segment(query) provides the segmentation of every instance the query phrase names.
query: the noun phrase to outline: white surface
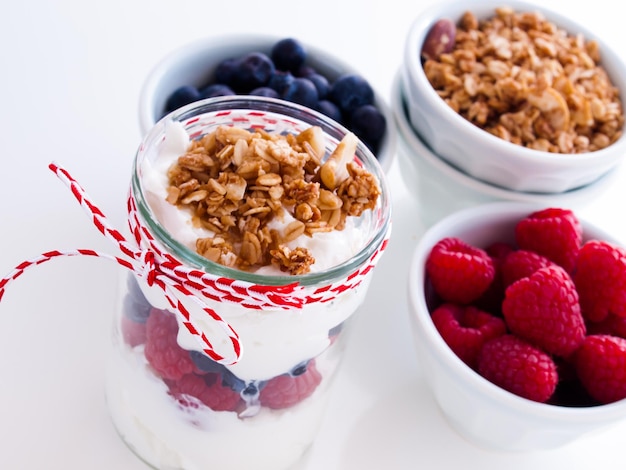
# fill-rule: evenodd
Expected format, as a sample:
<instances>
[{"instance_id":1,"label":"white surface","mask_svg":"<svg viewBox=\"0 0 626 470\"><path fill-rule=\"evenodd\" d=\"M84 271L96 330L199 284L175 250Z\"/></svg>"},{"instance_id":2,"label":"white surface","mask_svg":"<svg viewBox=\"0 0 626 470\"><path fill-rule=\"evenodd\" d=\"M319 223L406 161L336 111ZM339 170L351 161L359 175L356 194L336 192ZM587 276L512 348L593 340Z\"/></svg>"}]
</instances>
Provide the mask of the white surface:
<instances>
[{"instance_id":1,"label":"white surface","mask_svg":"<svg viewBox=\"0 0 626 470\"><path fill-rule=\"evenodd\" d=\"M22 261L49 249L98 248L113 253L113 247L95 229L70 194L46 167L52 159L69 169L118 228L124 228L125 201L132 156L139 143L137 108L139 89L146 73L167 51L205 34L246 31L292 35L349 59L379 90L389 90L402 56L404 38L415 13L430 2L412 3L390 0L384 2L278 1L229 3L185 0L178 2L147 0L95 2L41 0L7 3L0 18L0 51L2 74L0 79L2 180L0 187L0 270L3 274ZM10 285L0 305L0 451L2 468L26 470L147 469L119 440L109 420L104 400L103 369L117 269L105 260L72 258L55 260L35 268ZM492 454L468 444L451 431L424 385L409 333L405 285L410 250L422 231L417 215L418 201L408 195L396 164L390 174L395 206L394 231L388 251L380 263L354 335L325 424L303 470L349 470L434 468L497 469L561 468L578 469L623 469L626 463L622 450L626 424L555 451L532 454ZM622 16L614 14L615 4L607 0L588 2L547 1L554 8L567 9L573 17L602 32L607 41L622 45L626 39ZM618 182L585 210L585 216L626 239L622 205L626 195L626 175L621 168Z\"/></svg>"}]
</instances>

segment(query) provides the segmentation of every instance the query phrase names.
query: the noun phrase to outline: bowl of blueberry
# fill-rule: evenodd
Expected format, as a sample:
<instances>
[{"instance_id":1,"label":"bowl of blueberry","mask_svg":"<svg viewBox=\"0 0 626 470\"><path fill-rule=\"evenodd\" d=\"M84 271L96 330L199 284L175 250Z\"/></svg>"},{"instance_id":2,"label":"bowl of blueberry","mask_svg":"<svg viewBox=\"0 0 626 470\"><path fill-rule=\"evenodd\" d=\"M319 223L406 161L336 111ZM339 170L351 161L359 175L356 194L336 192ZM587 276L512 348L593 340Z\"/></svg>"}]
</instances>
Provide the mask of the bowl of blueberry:
<instances>
[{"instance_id":1,"label":"bowl of blueberry","mask_svg":"<svg viewBox=\"0 0 626 470\"><path fill-rule=\"evenodd\" d=\"M145 133L166 114L191 102L220 96L249 94L290 101L307 107L328 116L356 134L372 151L385 171L389 169L395 156L396 144L395 122L390 108L365 78L345 61L292 37L277 37L240 34L207 38L184 45L163 58L150 72L142 87L139 103L139 117L141 132Z\"/></svg>"},{"instance_id":2,"label":"bowl of blueberry","mask_svg":"<svg viewBox=\"0 0 626 470\"><path fill-rule=\"evenodd\" d=\"M408 284L410 319L421 368L438 405L451 427L468 440L483 448L502 451L532 451L559 447L626 418L626 249L621 242L569 209L516 202L494 202L455 212L431 227L419 241L411 261Z\"/></svg>"}]
</instances>

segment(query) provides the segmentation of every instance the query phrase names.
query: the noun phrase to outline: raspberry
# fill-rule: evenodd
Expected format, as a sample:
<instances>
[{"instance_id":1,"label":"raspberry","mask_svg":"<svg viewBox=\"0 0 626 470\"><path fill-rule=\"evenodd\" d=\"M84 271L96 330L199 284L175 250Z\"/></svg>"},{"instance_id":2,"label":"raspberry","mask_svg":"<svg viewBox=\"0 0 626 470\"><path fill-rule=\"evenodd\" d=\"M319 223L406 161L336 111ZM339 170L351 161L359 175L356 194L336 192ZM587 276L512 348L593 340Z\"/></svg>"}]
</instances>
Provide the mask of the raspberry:
<instances>
[{"instance_id":1,"label":"raspberry","mask_svg":"<svg viewBox=\"0 0 626 470\"><path fill-rule=\"evenodd\" d=\"M501 261L510 253L515 250L513 246L507 243L503 242L494 242L489 245L485 250L492 258L496 260Z\"/></svg>"},{"instance_id":2,"label":"raspberry","mask_svg":"<svg viewBox=\"0 0 626 470\"><path fill-rule=\"evenodd\" d=\"M134 321L126 316L122 316L120 320L120 329L125 343L132 347L145 343L146 339L146 324L144 323Z\"/></svg>"},{"instance_id":3,"label":"raspberry","mask_svg":"<svg viewBox=\"0 0 626 470\"><path fill-rule=\"evenodd\" d=\"M607 334L624 338L626 338L626 317L621 317L610 313L606 318L598 322L587 321L587 334Z\"/></svg>"},{"instance_id":4,"label":"raspberry","mask_svg":"<svg viewBox=\"0 0 626 470\"><path fill-rule=\"evenodd\" d=\"M550 353L559 356L566 357L577 349L583 342L586 332L585 324L582 315L575 286L570 276L559 266L554 265L549 267L541 268L530 276L520 279L506 289L502 310L506 322L511 332Z\"/></svg>"},{"instance_id":5,"label":"raspberry","mask_svg":"<svg viewBox=\"0 0 626 470\"><path fill-rule=\"evenodd\" d=\"M178 325L174 315L166 311L153 309L146 323L146 341L144 353L147 360L156 372L164 379L177 380L195 370L195 366L188 351L180 347L177 342Z\"/></svg>"},{"instance_id":6,"label":"raspberry","mask_svg":"<svg viewBox=\"0 0 626 470\"><path fill-rule=\"evenodd\" d=\"M452 304L443 304L432 312L432 321L446 343L459 358L472 368L476 369L478 355L484 343L488 340L506 333L506 325L502 319L480 310L472 306L465 307Z\"/></svg>"},{"instance_id":7,"label":"raspberry","mask_svg":"<svg viewBox=\"0 0 626 470\"><path fill-rule=\"evenodd\" d=\"M558 380L557 368L554 362L548 354L515 336L508 334L493 339L485 343L478 357L478 372L486 379L498 386L512 393L537 402L546 402L554 393Z\"/></svg>"},{"instance_id":8,"label":"raspberry","mask_svg":"<svg viewBox=\"0 0 626 470\"><path fill-rule=\"evenodd\" d=\"M508 253L513 252L513 247L507 243L499 242L495 242L488 246L485 250L492 259L494 267L494 279L483 295L472 304L485 311L497 316L502 316L501 311L501 305L504 298L504 289L501 272L501 263Z\"/></svg>"},{"instance_id":9,"label":"raspberry","mask_svg":"<svg viewBox=\"0 0 626 470\"><path fill-rule=\"evenodd\" d=\"M582 227L579 220L571 210L556 208L549 208L532 213L518 222L515 229L515 235L517 243L520 249L531 251L544 256L562 267L569 273L573 271L578 253L582 243Z\"/></svg>"},{"instance_id":10,"label":"raspberry","mask_svg":"<svg viewBox=\"0 0 626 470\"><path fill-rule=\"evenodd\" d=\"M468 304L479 298L488 289L494 278L495 272L493 261L489 255L483 250L472 246L457 238L449 237L441 240L433 247L426 262L426 270L434 289L444 301L460 304Z\"/></svg>"},{"instance_id":11,"label":"raspberry","mask_svg":"<svg viewBox=\"0 0 626 470\"><path fill-rule=\"evenodd\" d=\"M310 360L306 368L298 368L299 375L289 374L284 374L270 379L261 390L259 397L261 405L274 409L279 409L291 407L308 397L313 393L322 380L321 374L317 371L314 360Z\"/></svg>"},{"instance_id":12,"label":"raspberry","mask_svg":"<svg viewBox=\"0 0 626 470\"><path fill-rule=\"evenodd\" d=\"M207 373L203 375L191 374L184 375L176 381L170 384L170 393L182 404L190 404L184 399L183 395L191 396L197 399L205 405L215 411L236 411L242 403L241 395L234 391L229 387L223 384L221 375L216 373Z\"/></svg>"},{"instance_id":13,"label":"raspberry","mask_svg":"<svg viewBox=\"0 0 626 470\"><path fill-rule=\"evenodd\" d=\"M540 268L546 267L555 264L547 258L534 252L526 250L518 250L512 252L506 256L501 265L502 282L505 288L520 279L530 275Z\"/></svg>"},{"instance_id":14,"label":"raspberry","mask_svg":"<svg viewBox=\"0 0 626 470\"><path fill-rule=\"evenodd\" d=\"M601 403L608 404L626 398L626 339L607 335L589 335L575 355L575 363L579 379L589 394Z\"/></svg>"},{"instance_id":15,"label":"raspberry","mask_svg":"<svg viewBox=\"0 0 626 470\"><path fill-rule=\"evenodd\" d=\"M626 317L626 249L614 245L605 241L592 240L584 244L580 251L577 263L576 271L573 278L579 294L582 311L585 318L591 321L602 321L610 312L621 317Z\"/></svg>"}]
</instances>

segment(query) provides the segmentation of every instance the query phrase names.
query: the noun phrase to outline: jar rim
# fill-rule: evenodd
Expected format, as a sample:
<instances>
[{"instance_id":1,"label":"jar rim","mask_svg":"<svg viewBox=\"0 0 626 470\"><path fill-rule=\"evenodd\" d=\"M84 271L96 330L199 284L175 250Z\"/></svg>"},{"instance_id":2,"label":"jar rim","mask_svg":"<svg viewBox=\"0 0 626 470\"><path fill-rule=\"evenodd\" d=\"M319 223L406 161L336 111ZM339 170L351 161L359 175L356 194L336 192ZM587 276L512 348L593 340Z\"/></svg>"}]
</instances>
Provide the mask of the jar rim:
<instances>
[{"instance_id":1,"label":"jar rim","mask_svg":"<svg viewBox=\"0 0 626 470\"><path fill-rule=\"evenodd\" d=\"M161 140L165 133L166 120L186 123L199 116L237 110L256 111L286 117L307 126L316 125L322 128L324 133L338 140L351 131L323 114L295 103L273 98L236 95L205 99L187 105L172 112L160 119L144 137L134 157L131 185L131 192L135 199L139 216L160 243L179 261L186 265L215 276L259 285L276 286L292 285L311 286L328 283L346 277L369 260L387 237L391 226L391 199L384 172L376 157L360 139L357 146L356 156L359 161L376 179L380 189L380 195L371 216L377 217L375 234L367 239L357 253L347 260L322 271L296 275L260 274L222 265L206 258L192 250L174 238L155 216L145 196L140 175L145 149Z\"/></svg>"}]
</instances>

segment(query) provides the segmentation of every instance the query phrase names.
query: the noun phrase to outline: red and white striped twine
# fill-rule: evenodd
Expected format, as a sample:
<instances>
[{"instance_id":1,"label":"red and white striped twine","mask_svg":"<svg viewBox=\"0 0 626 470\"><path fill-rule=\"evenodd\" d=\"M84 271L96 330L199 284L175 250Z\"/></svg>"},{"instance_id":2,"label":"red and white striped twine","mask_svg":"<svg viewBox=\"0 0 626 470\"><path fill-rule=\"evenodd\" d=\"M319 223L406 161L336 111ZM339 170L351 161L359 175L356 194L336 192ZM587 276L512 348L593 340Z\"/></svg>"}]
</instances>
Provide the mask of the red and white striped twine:
<instances>
[{"instance_id":1,"label":"red and white striped twine","mask_svg":"<svg viewBox=\"0 0 626 470\"><path fill-rule=\"evenodd\" d=\"M117 230L112 227L103 213L90 199L79 183L63 168L52 163L48 166L70 190L76 199L91 218L96 228L119 248L121 257L88 249L49 251L16 266L7 276L0 280L0 302L4 294L6 286L32 267L62 256L93 256L112 260L133 272L150 286L158 286L175 312L181 315L181 322L191 334L199 340L202 350L215 361L226 364L234 364L241 358L242 348L237 332L213 309L209 307L203 299L221 302L235 302L245 308L266 310L271 309L299 309L308 304L330 301L343 291L357 287L376 263L387 245L389 233L368 261L339 282L319 287L306 287L295 282L287 285L275 286L262 285L221 277L184 265L169 253L153 236L149 229L140 221L134 197L130 191L127 203L128 223L136 243L131 243ZM225 356L216 352L211 341L202 330L196 327L188 310L179 298L181 294L199 305L211 320L219 324L221 330L229 340L232 347L232 355Z\"/></svg>"}]
</instances>

